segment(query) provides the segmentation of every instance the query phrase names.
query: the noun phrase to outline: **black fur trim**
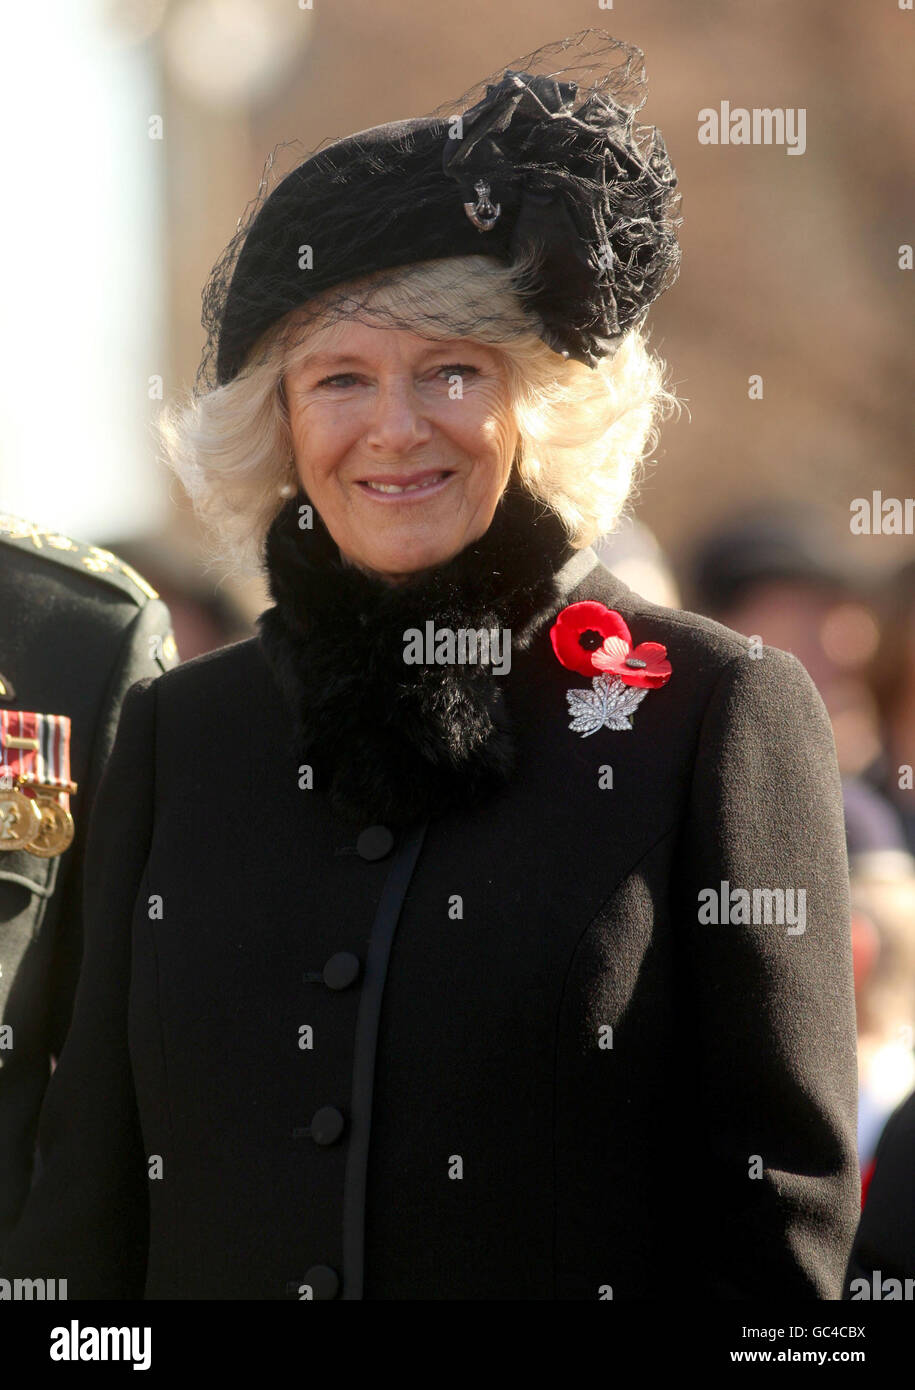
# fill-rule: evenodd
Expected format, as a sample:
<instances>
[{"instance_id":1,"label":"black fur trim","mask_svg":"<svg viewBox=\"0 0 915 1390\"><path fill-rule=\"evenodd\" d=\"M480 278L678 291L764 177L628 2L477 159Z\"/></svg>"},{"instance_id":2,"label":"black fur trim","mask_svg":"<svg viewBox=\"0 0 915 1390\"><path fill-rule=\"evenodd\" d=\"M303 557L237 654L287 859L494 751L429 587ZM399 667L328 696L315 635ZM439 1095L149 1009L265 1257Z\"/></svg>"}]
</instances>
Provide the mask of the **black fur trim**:
<instances>
[{"instance_id":1,"label":"black fur trim","mask_svg":"<svg viewBox=\"0 0 915 1390\"><path fill-rule=\"evenodd\" d=\"M404 632L433 620L438 629L511 628L513 654L527 646L542 619L557 603L556 573L574 552L559 517L513 479L503 494L488 531L451 560L393 586L345 563L316 511L312 530L298 528L299 505L308 501L303 493L285 503L268 531L265 555L271 594L276 604L258 619L259 638L269 666L294 715L295 753L313 766L316 789L326 790L334 813L347 825L361 828L377 822L397 828L454 807L470 806L495 793L510 777L514 764L514 741L501 682L488 665L409 665L404 662Z\"/></svg>"}]
</instances>

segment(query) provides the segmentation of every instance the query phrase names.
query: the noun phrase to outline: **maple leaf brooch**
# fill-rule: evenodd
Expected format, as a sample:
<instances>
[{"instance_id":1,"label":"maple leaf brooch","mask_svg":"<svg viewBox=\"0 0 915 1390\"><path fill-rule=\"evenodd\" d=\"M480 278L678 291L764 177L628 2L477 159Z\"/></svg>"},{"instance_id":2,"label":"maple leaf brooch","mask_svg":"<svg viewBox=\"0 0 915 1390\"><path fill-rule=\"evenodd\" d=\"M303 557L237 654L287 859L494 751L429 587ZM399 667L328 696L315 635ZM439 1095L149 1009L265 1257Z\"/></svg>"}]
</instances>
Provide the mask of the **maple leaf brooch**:
<instances>
[{"instance_id":1,"label":"maple leaf brooch","mask_svg":"<svg viewBox=\"0 0 915 1390\"><path fill-rule=\"evenodd\" d=\"M570 689L566 695L570 716L569 729L586 737L605 727L612 730L632 729L632 716L649 691L666 684L672 673L665 646L654 642L644 642L633 648L629 627L619 613L596 601L582 601L562 609L549 633L554 651L562 666L591 679L591 689Z\"/></svg>"}]
</instances>

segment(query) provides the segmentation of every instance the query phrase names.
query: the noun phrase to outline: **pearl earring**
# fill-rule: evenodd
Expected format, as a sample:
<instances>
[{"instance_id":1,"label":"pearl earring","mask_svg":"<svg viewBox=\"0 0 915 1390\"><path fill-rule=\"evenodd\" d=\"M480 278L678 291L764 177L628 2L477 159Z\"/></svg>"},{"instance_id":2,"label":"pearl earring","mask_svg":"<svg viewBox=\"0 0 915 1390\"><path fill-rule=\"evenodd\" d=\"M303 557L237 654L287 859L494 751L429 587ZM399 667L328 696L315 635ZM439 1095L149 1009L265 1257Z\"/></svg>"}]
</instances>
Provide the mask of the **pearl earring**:
<instances>
[{"instance_id":1,"label":"pearl earring","mask_svg":"<svg viewBox=\"0 0 915 1390\"><path fill-rule=\"evenodd\" d=\"M279 492L280 496L287 499L293 497L297 491L297 486L295 481L288 481L280 487ZM287 471L291 479L294 478L294 457L290 457L287 463Z\"/></svg>"}]
</instances>

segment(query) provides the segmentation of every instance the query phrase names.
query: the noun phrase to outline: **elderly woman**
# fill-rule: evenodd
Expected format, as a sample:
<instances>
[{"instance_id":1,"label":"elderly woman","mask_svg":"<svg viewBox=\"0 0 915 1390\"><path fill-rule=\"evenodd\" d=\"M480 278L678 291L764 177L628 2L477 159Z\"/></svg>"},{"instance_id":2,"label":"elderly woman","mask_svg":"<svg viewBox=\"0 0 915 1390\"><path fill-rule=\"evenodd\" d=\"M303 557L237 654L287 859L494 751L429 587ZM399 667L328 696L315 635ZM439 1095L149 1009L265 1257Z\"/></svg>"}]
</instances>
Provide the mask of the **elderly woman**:
<instances>
[{"instance_id":1,"label":"elderly woman","mask_svg":"<svg viewBox=\"0 0 915 1390\"><path fill-rule=\"evenodd\" d=\"M254 637L131 688L92 826L84 962L73 1026L42 1112L42 1170L3 1270L67 1278L69 1296L216 1299L643 1299L683 1285L698 1297L838 1298L858 1212L853 1001L842 815L834 750L825 710L799 662L698 616L649 604L600 565L589 543L614 525L670 397L642 332L647 306L677 275L675 177L658 132L636 125L628 95L638 55L613 45L626 61L584 87L533 72L509 68L461 118L432 116L360 132L305 160L262 201L215 272L206 299L217 376L168 422L169 456L230 556L264 555L273 601Z\"/></svg>"}]
</instances>

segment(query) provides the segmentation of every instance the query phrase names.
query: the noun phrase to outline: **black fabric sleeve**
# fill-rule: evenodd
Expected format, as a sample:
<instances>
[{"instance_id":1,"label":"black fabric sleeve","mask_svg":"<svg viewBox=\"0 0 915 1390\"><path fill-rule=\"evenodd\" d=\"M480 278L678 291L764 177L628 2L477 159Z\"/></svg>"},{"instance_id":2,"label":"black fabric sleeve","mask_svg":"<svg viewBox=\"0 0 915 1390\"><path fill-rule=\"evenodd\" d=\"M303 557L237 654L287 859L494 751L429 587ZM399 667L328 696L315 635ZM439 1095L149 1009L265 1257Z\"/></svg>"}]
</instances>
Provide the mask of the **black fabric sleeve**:
<instances>
[{"instance_id":1,"label":"black fabric sleeve","mask_svg":"<svg viewBox=\"0 0 915 1390\"><path fill-rule=\"evenodd\" d=\"M838 1298L859 1211L860 1188L856 1148L857 1075L848 878L839 774L829 717L811 679L796 657L765 647L761 658L739 655L723 669L705 713L695 760L688 819L678 850L678 945L683 986L684 1102L698 1132L694 1189L696 1297ZM735 888L749 891L751 921L735 922L730 896ZM785 894L781 924L776 899L753 891L775 889Z\"/></svg>"},{"instance_id":2,"label":"black fabric sleeve","mask_svg":"<svg viewBox=\"0 0 915 1390\"><path fill-rule=\"evenodd\" d=\"M148 602L139 610L124 634L93 732L89 774L82 801L84 813L91 817L100 781L112 751L120 714L128 689L137 682L154 678L177 663L177 659L162 655L165 638L171 631L171 619L166 604L157 599ZM82 914L84 887L84 868L80 859L68 877L56 927L48 1004L48 1035L50 1056L59 1057L70 1023L82 951Z\"/></svg>"},{"instance_id":3,"label":"black fabric sleeve","mask_svg":"<svg viewBox=\"0 0 915 1390\"><path fill-rule=\"evenodd\" d=\"M2 1277L66 1279L69 1299L139 1298L143 1295L148 1243L148 1199L147 1172L129 1060L127 1029L133 907L144 872L151 837L155 758L155 680L145 679L133 685L126 695L114 747L97 794L90 821L86 855L84 909L85 948L70 1031L46 1093L39 1123L40 1171L3 1256Z\"/></svg>"},{"instance_id":4,"label":"black fabric sleeve","mask_svg":"<svg viewBox=\"0 0 915 1390\"><path fill-rule=\"evenodd\" d=\"M172 628L169 612L162 600L149 600L139 609L126 601L101 610L95 601L75 593L65 617L55 620L67 624L67 634L45 625L51 644L43 653L41 641L30 659L40 671L45 662L60 664L57 694L43 708L73 715L74 743L85 740L91 753L79 773L79 790L71 807L76 818L76 839L62 860L54 858L40 874L46 895L27 901L25 888L6 889L8 899L0 915L0 997L5 1021L15 1026L16 1048L6 1053L0 1081L0 1248L4 1244L21 1213L33 1179L37 1125L54 1058L59 1056L70 1023L82 949L83 865L88 825L98 785L111 751L121 707L128 687L143 678L157 676L178 662L172 646L166 640ZM95 669L83 673L60 654L62 648L78 646L85 639ZM0 869L10 868L9 856L1 856ZM27 590L26 609L34 596Z\"/></svg>"}]
</instances>

